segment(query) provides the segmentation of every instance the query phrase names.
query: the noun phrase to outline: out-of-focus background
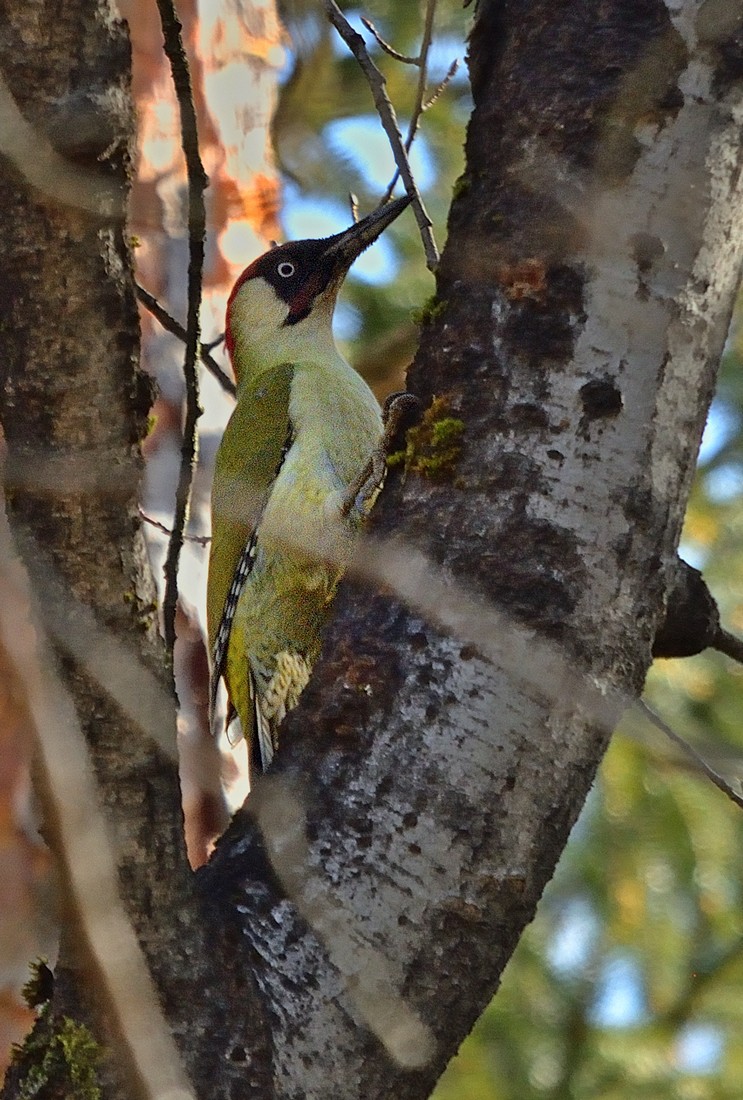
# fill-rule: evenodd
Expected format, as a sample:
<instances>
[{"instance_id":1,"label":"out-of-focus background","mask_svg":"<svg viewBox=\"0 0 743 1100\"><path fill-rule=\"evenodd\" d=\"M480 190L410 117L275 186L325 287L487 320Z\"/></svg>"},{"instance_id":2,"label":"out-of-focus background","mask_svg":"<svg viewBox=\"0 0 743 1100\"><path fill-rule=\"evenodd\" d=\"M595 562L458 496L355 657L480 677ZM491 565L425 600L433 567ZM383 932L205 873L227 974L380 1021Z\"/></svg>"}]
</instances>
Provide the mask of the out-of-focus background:
<instances>
[{"instance_id":1,"label":"out-of-focus background","mask_svg":"<svg viewBox=\"0 0 743 1100\"><path fill-rule=\"evenodd\" d=\"M438 1086L436 1100L516 1100L578 1098L717 1100L740 1098L743 1069L743 815L656 731L633 718L619 729L554 880L506 972L500 992ZM227 294L239 271L274 239L329 235L350 223L349 191L363 214L374 206L393 175L393 161L358 65L328 25L315 1L225 0L184 0L178 6L191 61L204 165L210 177L202 339L208 342L221 334ZM138 279L182 323L186 319L185 167L180 149L177 107L164 57L156 6L148 0L120 0L132 31L139 142L130 224ZM55 956L52 871L34 815L22 714L8 678L0 673L0 1063L33 1020L19 995L30 959ZM732 334L706 431L681 549L688 562L703 570L729 630L743 633L743 337ZM381 397L400 386L416 344L416 313L433 291L411 215L405 216L353 267L337 313L337 339ZM237 804L245 794L244 746L215 752L206 727L204 627L205 549L189 541L182 556L177 663L180 699L179 740L189 853L194 866L206 860L221 818L203 776L218 767ZM736 786L743 771L743 669L717 653L655 663L646 696L663 717ZM422 119L411 160L441 247L452 190L463 167L464 130L472 105L464 60L469 17L459 0L439 0L428 74L429 95L459 57L460 68ZM175 488L183 394L182 345L142 312L143 361L159 382L141 506L148 516L169 527ZM419 54L425 4L371 0L363 9L344 9L384 71L404 134L415 105L418 69L387 56L360 20L369 17L382 37L404 55ZM232 402L203 371L200 455L189 534L207 535L211 462ZM167 536L147 524L153 570L160 581Z\"/></svg>"}]
</instances>

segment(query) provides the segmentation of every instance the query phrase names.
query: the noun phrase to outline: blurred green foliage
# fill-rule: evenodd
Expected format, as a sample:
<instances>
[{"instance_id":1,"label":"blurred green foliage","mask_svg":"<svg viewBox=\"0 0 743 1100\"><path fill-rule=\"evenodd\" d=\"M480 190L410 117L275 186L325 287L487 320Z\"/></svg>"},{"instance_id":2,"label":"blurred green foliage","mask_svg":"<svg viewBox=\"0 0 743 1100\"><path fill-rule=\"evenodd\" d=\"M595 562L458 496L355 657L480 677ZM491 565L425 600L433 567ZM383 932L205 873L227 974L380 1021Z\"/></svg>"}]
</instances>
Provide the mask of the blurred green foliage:
<instances>
[{"instance_id":1,"label":"blurred green foliage","mask_svg":"<svg viewBox=\"0 0 743 1100\"><path fill-rule=\"evenodd\" d=\"M278 5L291 39L291 60L283 82L272 129L277 161L284 176L286 197L295 192L348 207L348 192L356 194L362 214L376 205L393 173L385 173L381 157L392 159L384 141L380 141L372 95L355 59L327 21L317 0L286 0ZM352 343L344 349L359 370L384 393L399 386L415 349L417 329L411 314L434 290L432 275L426 270L414 217L406 213L385 236L393 245L399 266L393 283L371 287L351 274L344 287L343 300L355 312L358 324ZM429 94L434 91L453 61L459 58L459 71L437 102L423 114L413 150L426 169L418 178L440 251L443 246L453 186L463 167L464 129L471 110L471 98L464 60L467 31L472 18L458 0L441 0L437 7L435 41L429 61ZM418 55L423 25L423 3L375 0L362 6L340 5L353 25L362 32L372 58L383 71L404 137L415 100L419 69L387 56L358 20L362 14L371 20L382 37L404 55Z\"/></svg>"},{"instance_id":2,"label":"blurred green foliage","mask_svg":"<svg viewBox=\"0 0 743 1100\"><path fill-rule=\"evenodd\" d=\"M615 736L591 795L553 881L506 972L501 989L437 1087L434 1100L737 1100L743 1092L743 814L703 777L648 723L630 716ZM371 95L355 61L326 24L316 0L285 0L281 9L293 40L292 64L286 75L274 129L278 159L286 178L300 193L342 202L353 189L364 212L380 197L363 163L372 146L340 159L331 139L337 119L367 118L373 111ZM729 630L743 633L743 379L743 326L731 339L688 512L681 552L703 570ZM647 697L664 718L734 784L743 774L743 668L710 651L694 659L656 662L648 680ZM391 234L400 267L396 280L380 287L349 279L346 299L359 315L356 364L384 389L397 384L416 343L411 311L431 295L432 286L411 216L395 224ZM471 106L468 84L460 75L422 120L421 131L433 170L424 195L441 248L453 185L462 171L464 128ZM423 22L423 4L372 0L360 9L341 4L348 16L368 15L386 40L405 54L417 54ZM433 85L456 55L463 61L469 17L458 0L439 0ZM364 31L371 53L387 77L389 93L403 124L412 108L418 71L385 56Z\"/></svg>"}]
</instances>

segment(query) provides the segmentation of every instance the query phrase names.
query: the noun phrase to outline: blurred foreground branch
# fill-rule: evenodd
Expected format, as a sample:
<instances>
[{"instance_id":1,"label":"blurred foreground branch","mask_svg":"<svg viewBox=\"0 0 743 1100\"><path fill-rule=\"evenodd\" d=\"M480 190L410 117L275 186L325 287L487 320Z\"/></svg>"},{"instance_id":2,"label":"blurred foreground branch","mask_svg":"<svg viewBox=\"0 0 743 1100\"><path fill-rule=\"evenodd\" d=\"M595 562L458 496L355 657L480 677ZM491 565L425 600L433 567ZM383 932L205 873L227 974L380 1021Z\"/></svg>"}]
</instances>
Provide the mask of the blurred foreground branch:
<instances>
[{"instance_id":1,"label":"blurred foreground branch","mask_svg":"<svg viewBox=\"0 0 743 1100\"><path fill-rule=\"evenodd\" d=\"M106 1001L129 1072L142 1096L154 1100L167 1096L177 1100L188 1100L193 1097L169 1030L163 1019L150 974L119 896L116 866L109 829L101 810L87 750L72 700L54 669L52 657L44 643L37 616L33 616L29 582L14 550L6 513L0 509L0 637L13 665L36 736L37 790L42 801L44 818L62 875L62 885L76 925L97 977L97 991Z\"/></svg>"}]
</instances>

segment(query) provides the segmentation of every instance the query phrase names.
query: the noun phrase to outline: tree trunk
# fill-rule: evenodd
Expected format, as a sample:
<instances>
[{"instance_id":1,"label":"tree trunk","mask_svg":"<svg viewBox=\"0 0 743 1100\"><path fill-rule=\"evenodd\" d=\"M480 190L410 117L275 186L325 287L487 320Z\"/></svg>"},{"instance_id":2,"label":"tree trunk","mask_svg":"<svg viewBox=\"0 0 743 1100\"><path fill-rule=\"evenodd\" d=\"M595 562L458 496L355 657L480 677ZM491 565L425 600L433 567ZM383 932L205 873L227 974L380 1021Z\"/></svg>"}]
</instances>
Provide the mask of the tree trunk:
<instances>
[{"instance_id":1,"label":"tree trunk","mask_svg":"<svg viewBox=\"0 0 743 1100\"><path fill-rule=\"evenodd\" d=\"M363 564L388 578L386 589L346 583L318 673L284 733L284 749L195 881L185 865L175 768L68 655L65 666L119 848L119 884L197 1096L424 1098L489 998L559 856L598 766L616 715L641 689L676 547L693 465L734 296L741 246L734 234L743 203L738 157L740 5L642 0L480 3L470 44L475 110L467 137L467 166L452 207L449 237L409 385L431 409L410 441L406 477L396 473L379 504ZM105 219L48 203L13 169L0 180L0 209L10 212L1 297L14 338L3 367L3 414L13 486L12 521L50 550L66 588L133 645L142 647L141 565L132 514L145 401L134 386L134 312L119 210ZM70 132L55 123L78 86L118 90L91 103L96 112L120 104L127 58L121 29L91 0L50 12L43 3L6 5L2 67L25 116L44 133ZM116 187L123 189L128 119L104 114L81 147L59 149L72 164L92 167L101 152ZM75 953L57 990L60 1012L79 1000ZM37 483L45 471L76 478L51 500ZM108 1069L106 1096L132 1095L137 1085ZM16 1072L5 1095L20 1095ZM43 78L30 64L43 54Z\"/></svg>"},{"instance_id":2,"label":"tree trunk","mask_svg":"<svg viewBox=\"0 0 743 1100\"><path fill-rule=\"evenodd\" d=\"M276 1096L324 1096L330 1082L337 1097L425 1097L492 994L502 971L552 872L596 772L617 714L641 691L675 553L700 438L733 303L741 257L740 106L741 6L650 1L480 3L471 40L470 62L475 106L467 137L467 167L455 193L437 287L408 386L435 410L417 436L406 480L389 484L374 516L374 543L360 557L382 566L398 597L346 584L323 660L298 711L291 716L275 774L246 803L262 826L275 869L296 905L281 902L245 864L250 826L237 821L203 877L211 889L227 877L242 894L244 934L260 955L259 983L272 1011ZM451 442L462 421L461 454L435 442L436 422Z\"/></svg>"}]
</instances>

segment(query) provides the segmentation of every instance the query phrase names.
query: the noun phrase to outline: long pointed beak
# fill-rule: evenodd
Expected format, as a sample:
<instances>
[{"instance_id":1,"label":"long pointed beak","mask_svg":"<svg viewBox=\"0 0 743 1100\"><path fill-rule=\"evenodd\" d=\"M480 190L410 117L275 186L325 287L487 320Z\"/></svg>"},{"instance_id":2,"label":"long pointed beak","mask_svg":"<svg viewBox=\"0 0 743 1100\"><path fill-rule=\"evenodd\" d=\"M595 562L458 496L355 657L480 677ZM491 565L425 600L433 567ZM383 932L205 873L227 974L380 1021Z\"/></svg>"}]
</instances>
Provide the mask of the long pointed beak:
<instances>
[{"instance_id":1,"label":"long pointed beak","mask_svg":"<svg viewBox=\"0 0 743 1100\"><path fill-rule=\"evenodd\" d=\"M310 271L291 298L286 299L290 307L283 325L294 325L309 315L316 300L322 295L333 303L340 285L353 262L367 247L373 243L410 203L410 198L406 196L389 203L340 233L322 240L299 242L305 246L312 246L312 263Z\"/></svg>"},{"instance_id":2,"label":"long pointed beak","mask_svg":"<svg viewBox=\"0 0 743 1100\"><path fill-rule=\"evenodd\" d=\"M357 257L380 236L383 231L407 208L411 201L410 197L406 195L389 203L373 212L346 230L328 239L325 257L336 262L338 271L345 273Z\"/></svg>"}]
</instances>

